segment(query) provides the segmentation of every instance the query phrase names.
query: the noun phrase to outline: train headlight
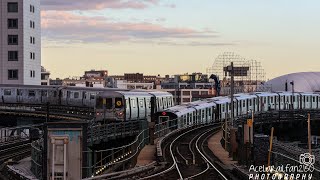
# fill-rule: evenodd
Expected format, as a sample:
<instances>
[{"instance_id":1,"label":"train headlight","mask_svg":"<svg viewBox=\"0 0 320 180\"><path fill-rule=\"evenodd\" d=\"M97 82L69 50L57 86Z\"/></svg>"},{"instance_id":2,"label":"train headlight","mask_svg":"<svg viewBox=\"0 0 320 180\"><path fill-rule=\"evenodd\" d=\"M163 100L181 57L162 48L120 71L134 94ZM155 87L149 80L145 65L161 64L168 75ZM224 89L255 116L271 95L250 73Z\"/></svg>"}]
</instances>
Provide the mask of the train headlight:
<instances>
[{"instance_id":1,"label":"train headlight","mask_svg":"<svg viewBox=\"0 0 320 180\"><path fill-rule=\"evenodd\" d=\"M117 117L121 118L122 117L124 116L124 112L122 111L117 112L115 113Z\"/></svg>"}]
</instances>

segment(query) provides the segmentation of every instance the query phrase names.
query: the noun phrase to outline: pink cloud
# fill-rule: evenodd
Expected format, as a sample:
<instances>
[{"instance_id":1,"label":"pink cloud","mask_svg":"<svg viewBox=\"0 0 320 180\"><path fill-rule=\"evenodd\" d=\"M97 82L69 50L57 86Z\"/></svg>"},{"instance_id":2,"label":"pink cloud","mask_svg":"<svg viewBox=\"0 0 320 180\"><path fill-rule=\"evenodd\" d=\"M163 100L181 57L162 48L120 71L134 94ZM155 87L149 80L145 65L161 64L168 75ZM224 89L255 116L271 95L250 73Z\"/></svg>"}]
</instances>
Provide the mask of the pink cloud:
<instances>
[{"instance_id":1,"label":"pink cloud","mask_svg":"<svg viewBox=\"0 0 320 180\"><path fill-rule=\"evenodd\" d=\"M45 11L41 13L42 20L43 36L47 39L58 39L85 42L117 42L141 39L152 39L185 38L201 38L216 37L215 33L210 31L200 31L189 28L180 28L166 27L158 24L146 23L115 22L103 16L96 16L92 17L80 15L64 11Z\"/></svg>"},{"instance_id":2,"label":"pink cloud","mask_svg":"<svg viewBox=\"0 0 320 180\"><path fill-rule=\"evenodd\" d=\"M112 9L143 9L147 8L152 5L157 5L159 2L159 0L89 0L91 1L85 0L41 0L42 7L46 10L89 10Z\"/></svg>"}]
</instances>

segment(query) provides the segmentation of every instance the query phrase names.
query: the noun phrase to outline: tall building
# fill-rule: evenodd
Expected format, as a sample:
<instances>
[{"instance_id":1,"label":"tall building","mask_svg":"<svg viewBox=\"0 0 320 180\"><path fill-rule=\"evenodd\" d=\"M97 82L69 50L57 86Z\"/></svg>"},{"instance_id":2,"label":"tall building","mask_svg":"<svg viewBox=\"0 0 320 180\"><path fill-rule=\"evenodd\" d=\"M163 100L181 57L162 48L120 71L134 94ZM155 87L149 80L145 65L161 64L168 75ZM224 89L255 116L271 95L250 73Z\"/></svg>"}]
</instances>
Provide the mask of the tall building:
<instances>
[{"instance_id":1,"label":"tall building","mask_svg":"<svg viewBox=\"0 0 320 180\"><path fill-rule=\"evenodd\" d=\"M40 0L0 0L0 84L16 84L39 85L41 84L41 35L40 12Z\"/></svg>"}]
</instances>

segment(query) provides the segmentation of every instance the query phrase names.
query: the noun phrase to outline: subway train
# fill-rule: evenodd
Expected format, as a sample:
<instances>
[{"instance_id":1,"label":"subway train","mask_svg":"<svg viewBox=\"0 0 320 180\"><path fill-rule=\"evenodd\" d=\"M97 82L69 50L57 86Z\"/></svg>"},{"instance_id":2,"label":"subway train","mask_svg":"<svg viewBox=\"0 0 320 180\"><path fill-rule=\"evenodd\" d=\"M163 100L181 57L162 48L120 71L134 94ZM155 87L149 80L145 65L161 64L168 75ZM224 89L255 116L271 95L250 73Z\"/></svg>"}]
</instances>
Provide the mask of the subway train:
<instances>
[{"instance_id":1,"label":"subway train","mask_svg":"<svg viewBox=\"0 0 320 180\"><path fill-rule=\"evenodd\" d=\"M234 102L234 116L245 115L252 112L256 113L269 111L274 110L304 109L320 109L320 95L316 93L280 92L255 92L248 94L235 94L233 104ZM178 124L174 124L177 129L189 125L198 124L202 124L207 123L213 121L223 121L227 116L231 114L231 98L226 96L220 96L197 101L187 104L168 108L162 111L156 112L155 117L157 123L163 123L170 122L168 126L172 126L173 121L172 120L176 119L180 120Z\"/></svg>"},{"instance_id":2,"label":"subway train","mask_svg":"<svg viewBox=\"0 0 320 180\"><path fill-rule=\"evenodd\" d=\"M134 90L132 91L116 91L110 92L110 91L97 94L96 115L96 120L101 121L107 119L113 121L135 120L148 119L150 122L152 106L151 103L154 103L154 112L161 111L170 107L174 106L173 98L172 94L167 92L145 91ZM152 96L155 99L152 102Z\"/></svg>"},{"instance_id":3,"label":"subway train","mask_svg":"<svg viewBox=\"0 0 320 180\"><path fill-rule=\"evenodd\" d=\"M95 121L102 121L107 120L107 122L114 121L149 119L151 112L151 96L155 99L154 103L155 111L159 111L174 106L172 94L165 92L150 91L142 90L134 90L110 88L97 88L56 86L43 86L21 85L0 85L0 96L1 98L0 103L12 103L35 104L45 104L50 103L50 105L58 105L87 107L91 107L95 109Z\"/></svg>"}]
</instances>

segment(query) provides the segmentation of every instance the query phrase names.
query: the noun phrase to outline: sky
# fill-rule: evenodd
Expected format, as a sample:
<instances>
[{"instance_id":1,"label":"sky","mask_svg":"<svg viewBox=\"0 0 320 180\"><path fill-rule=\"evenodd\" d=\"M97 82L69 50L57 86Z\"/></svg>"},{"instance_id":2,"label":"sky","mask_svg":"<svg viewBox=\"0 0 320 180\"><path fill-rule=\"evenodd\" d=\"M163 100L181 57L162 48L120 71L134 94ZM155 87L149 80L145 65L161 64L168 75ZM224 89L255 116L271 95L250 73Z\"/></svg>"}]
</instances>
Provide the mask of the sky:
<instances>
[{"instance_id":1,"label":"sky","mask_svg":"<svg viewBox=\"0 0 320 180\"><path fill-rule=\"evenodd\" d=\"M83 75L84 71L92 69L106 69L113 75L141 72L147 75L159 75L199 72L206 73L206 69L214 65L215 58L224 52L233 52L247 59L253 59L261 62L266 74L267 79L294 72L319 71L320 67L320 10L320 1L316 0L211 0L76 0L41 0L42 52L42 65L51 72L51 78L63 78Z\"/></svg>"}]
</instances>

